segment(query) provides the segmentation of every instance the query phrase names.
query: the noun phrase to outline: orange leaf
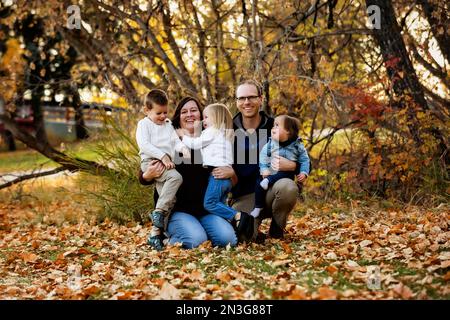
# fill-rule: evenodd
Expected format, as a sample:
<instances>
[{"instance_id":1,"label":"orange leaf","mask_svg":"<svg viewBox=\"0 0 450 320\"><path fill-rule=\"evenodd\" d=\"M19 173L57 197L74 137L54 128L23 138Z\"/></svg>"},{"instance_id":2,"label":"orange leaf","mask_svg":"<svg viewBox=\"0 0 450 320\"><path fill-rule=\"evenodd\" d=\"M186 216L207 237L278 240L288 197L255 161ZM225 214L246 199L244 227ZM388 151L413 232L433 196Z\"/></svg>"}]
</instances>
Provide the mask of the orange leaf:
<instances>
[{"instance_id":1,"label":"orange leaf","mask_svg":"<svg viewBox=\"0 0 450 320\"><path fill-rule=\"evenodd\" d=\"M217 279L225 283L229 282L230 280L231 282L231 277L229 273L225 272L220 272L216 274L216 279Z\"/></svg>"},{"instance_id":2,"label":"orange leaf","mask_svg":"<svg viewBox=\"0 0 450 320\"><path fill-rule=\"evenodd\" d=\"M450 271L448 271L443 277L444 281L446 281L450 280Z\"/></svg>"},{"instance_id":3,"label":"orange leaf","mask_svg":"<svg viewBox=\"0 0 450 320\"><path fill-rule=\"evenodd\" d=\"M94 285L90 285L90 286L83 290L83 294L87 296L90 296L95 294L99 292L100 290L100 288Z\"/></svg>"},{"instance_id":4,"label":"orange leaf","mask_svg":"<svg viewBox=\"0 0 450 320\"><path fill-rule=\"evenodd\" d=\"M305 300L307 298L306 294L304 290L296 289L292 291L290 295L287 296L287 299L294 300Z\"/></svg>"},{"instance_id":5,"label":"orange leaf","mask_svg":"<svg viewBox=\"0 0 450 320\"><path fill-rule=\"evenodd\" d=\"M287 254L291 254L292 252L292 248L287 244L283 242L281 244L284 250Z\"/></svg>"},{"instance_id":6,"label":"orange leaf","mask_svg":"<svg viewBox=\"0 0 450 320\"><path fill-rule=\"evenodd\" d=\"M328 287L324 286L324 287L319 288L318 292L319 294L319 298L324 300L335 299L337 298L337 293L335 290L331 289Z\"/></svg>"},{"instance_id":7,"label":"orange leaf","mask_svg":"<svg viewBox=\"0 0 450 320\"><path fill-rule=\"evenodd\" d=\"M332 265L330 265L326 267L326 271L330 274L333 274L337 272L338 270L338 268Z\"/></svg>"},{"instance_id":8,"label":"orange leaf","mask_svg":"<svg viewBox=\"0 0 450 320\"><path fill-rule=\"evenodd\" d=\"M25 263L26 261L27 263L36 261L38 257L36 254L32 253L23 253L22 252L21 257Z\"/></svg>"},{"instance_id":9,"label":"orange leaf","mask_svg":"<svg viewBox=\"0 0 450 320\"><path fill-rule=\"evenodd\" d=\"M321 235L325 232L324 229L314 229L316 230L312 230L311 233L312 234L316 236L320 236Z\"/></svg>"},{"instance_id":10,"label":"orange leaf","mask_svg":"<svg viewBox=\"0 0 450 320\"><path fill-rule=\"evenodd\" d=\"M93 262L92 258L88 257L89 258L86 258L82 264L83 268L87 268L91 266L93 263Z\"/></svg>"},{"instance_id":11,"label":"orange leaf","mask_svg":"<svg viewBox=\"0 0 450 320\"><path fill-rule=\"evenodd\" d=\"M34 249L38 249L40 245L39 241L33 240L31 244L33 248Z\"/></svg>"},{"instance_id":12,"label":"orange leaf","mask_svg":"<svg viewBox=\"0 0 450 320\"><path fill-rule=\"evenodd\" d=\"M131 298L133 294L133 292L129 291L124 291L126 292L121 292L117 295L117 299L120 300L127 300Z\"/></svg>"}]
</instances>

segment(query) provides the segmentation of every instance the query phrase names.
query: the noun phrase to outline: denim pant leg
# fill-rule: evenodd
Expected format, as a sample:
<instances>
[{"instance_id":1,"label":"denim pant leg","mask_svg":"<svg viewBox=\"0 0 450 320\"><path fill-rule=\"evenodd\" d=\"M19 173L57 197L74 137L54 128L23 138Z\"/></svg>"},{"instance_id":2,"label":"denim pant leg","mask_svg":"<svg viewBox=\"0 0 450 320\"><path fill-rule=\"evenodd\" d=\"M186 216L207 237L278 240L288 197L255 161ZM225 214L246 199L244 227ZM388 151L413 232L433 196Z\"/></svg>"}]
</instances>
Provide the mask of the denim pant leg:
<instances>
[{"instance_id":1,"label":"denim pant leg","mask_svg":"<svg viewBox=\"0 0 450 320\"><path fill-rule=\"evenodd\" d=\"M182 243L183 248L189 249L197 247L208 239L206 232L200 221L195 217L190 214L182 212L173 212L170 216L168 225L167 230L169 237L169 244Z\"/></svg>"},{"instance_id":2,"label":"denim pant leg","mask_svg":"<svg viewBox=\"0 0 450 320\"><path fill-rule=\"evenodd\" d=\"M206 232L208 239L211 240L213 246L225 247L229 244L232 246L236 246L237 242L237 239L235 231L231 224L226 220L216 215L210 214L201 217L198 219Z\"/></svg>"},{"instance_id":3,"label":"denim pant leg","mask_svg":"<svg viewBox=\"0 0 450 320\"><path fill-rule=\"evenodd\" d=\"M237 211L226 205L225 202L228 193L231 189L232 185L230 179L216 179L211 175L210 175L207 188L204 199L204 207L207 211L211 213L219 216L228 220L232 220Z\"/></svg>"}]
</instances>

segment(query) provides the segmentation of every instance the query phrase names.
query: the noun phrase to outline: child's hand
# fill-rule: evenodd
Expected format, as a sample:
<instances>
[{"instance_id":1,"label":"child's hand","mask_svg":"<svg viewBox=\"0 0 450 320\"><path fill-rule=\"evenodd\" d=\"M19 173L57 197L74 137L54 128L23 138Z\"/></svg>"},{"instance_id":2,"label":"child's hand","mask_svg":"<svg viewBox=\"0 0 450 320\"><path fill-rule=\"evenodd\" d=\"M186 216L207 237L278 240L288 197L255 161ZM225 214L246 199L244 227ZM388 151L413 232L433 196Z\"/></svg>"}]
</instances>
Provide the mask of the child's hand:
<instances>
[{"instance_id":1,"label":"child's hand","mask_svg":"<svg viewBox=\"0 0 450 320\"><path fill-rule=\"evenodd\" d=\"M182 150L183 158L190 159L191 157L191 152L189 148L185 147L184 146Z\"/></svg>"},{"instance_id":2,"label":"child's hand","mask_svg":"<svg viewBox=\"0 0 450 320\"><path fill-rule=\"evenodd\" d=\"M265 170L261 171L261 176L264 178L268 177L269 175L270 177L270 170Z\"/></svg>"},{"instance_id":3,"label":"child's hand","mask_svg":"<svg viewBox=\"0 0 450 320\"><path fill-rule=\"evenodd\" d=\"M194 136L200 136L200 135L202 131L202 121L196 120L194 122Z\"/></svg>"},{"instance_id":4,"label":"child's hand","mask_svg":"<svg viewBox=\"0 0 450 320\"><path fill-rule=\"evenodd\" d=\"M297 181L300 182L304 182L302 181L306 180L307 176L303 173L299 173L301 174L297 175Z\"/></svg>"},{"instance_id":5,"label":"child's hand","mask_svg":"<svg viewBox=\"0 0 450 320\"><path fill-rule=\"evenodd\" d=\"M175 168L175 164L173 163L168 155L165 155L161 160L163 164L164 164L167 169L171 169Z\"/></svg>"}]
</instances>

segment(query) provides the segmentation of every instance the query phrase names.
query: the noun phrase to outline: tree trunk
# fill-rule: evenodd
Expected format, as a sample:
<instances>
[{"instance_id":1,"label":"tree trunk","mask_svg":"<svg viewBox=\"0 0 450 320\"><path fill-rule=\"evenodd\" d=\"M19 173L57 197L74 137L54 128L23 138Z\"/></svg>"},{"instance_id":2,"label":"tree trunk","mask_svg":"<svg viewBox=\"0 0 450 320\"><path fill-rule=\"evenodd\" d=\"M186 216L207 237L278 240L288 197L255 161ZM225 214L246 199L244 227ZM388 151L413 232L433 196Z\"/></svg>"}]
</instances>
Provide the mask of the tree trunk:
<instances>
[{"instance_id":1,"label":"tree trunk","mask_svg":"<svg viewBox=\"0 0 450 320\"><path fill-rule=\"evenodd\" d=\"M374 29L373 35L380 48L389 79L393 89L393 107L399 109L407 108L408 121L410 121L409 130L416 144L420 144L421 142L419 131L421 129L416 117L416 111L410 104L407 97L410 96L417 106L423 110L428 110L429 108L424 96L424 92L408 54L401 33L401 29L397 22L394 9L391 0L366 0L366 7L373 5L380 7L380 29ZM432 128L430 131L433 135L440 143L440 150L445 156L448 162L447 141L437 128Z\"/></svg>"},{"instance_id":2,"label":"tree trunk","mask_svg":"<svg viewBox=\"0 0 450 320\"><path fill-rule=\"evenodd\" d=\"M41 90L40 85L38 85L34 88L32 96L31 104L33 115L33 125L35 132L35 136L37 140L43 143L47 143L48 141L47 136L45 130L44 115L41 102Z\"/></svg>"},{"instance_id":3,"label":"tree trunk","mask_svg":"<svg viewBox=\"0 0 450 320\"><path fill-rule=\"evenodd\" d=\"M434 1L424 0L418 0L417 2L422 6L424 14L429 22L434 37L438 43L440 49L443 55L447 60L448 63L450 63L450 38L448 34L449 30L448 13L448 4L444 1L435 1L439 4L431 3ZM443 7L445 7L439 13L438 4Z\"/></svg>"},{"instance_id":4,"label":"tree trunk","mask_svg":"<svg viewBox=\"0 0 450 320\"><path fill-rule=\"evenodd\" d=\"M87 129L84 122L83 112L83 108L82 108L80 96L78 90L76 86L72 86L71 88L72 98L72 104L75 111L75 128L76 136L77 140L80 140L87 139L89 136Z\"/></svg>"},{"instance_id":5,"label":"tree trunk","mask_svg":"<svg viewBox=\"0 0 450 320\"><path fill-rule=\"evenodd\" d=\"M373 34L380 48L389 78L393 86L394 94L399 97L402 97L410 92L414 100L422 109L427 110L428 108L423 91L412 64L410 60L401 34L401 30L397 22L392 4L390 0L366 0L367 7L374 5L380 7L381 29L375 29Z\"/></svg>"},{"instance_id":6,"label":"tree trunk","mask_svg":"<svg viewBox=\"0 0 450 320\"><path fill-rule=\"evenodd\" d=\"M16 146L14 138L12 134L9 130L6 130L1 133L4 139L8 149L8 151L16 151Z\"/></svg>"}]
</instances>

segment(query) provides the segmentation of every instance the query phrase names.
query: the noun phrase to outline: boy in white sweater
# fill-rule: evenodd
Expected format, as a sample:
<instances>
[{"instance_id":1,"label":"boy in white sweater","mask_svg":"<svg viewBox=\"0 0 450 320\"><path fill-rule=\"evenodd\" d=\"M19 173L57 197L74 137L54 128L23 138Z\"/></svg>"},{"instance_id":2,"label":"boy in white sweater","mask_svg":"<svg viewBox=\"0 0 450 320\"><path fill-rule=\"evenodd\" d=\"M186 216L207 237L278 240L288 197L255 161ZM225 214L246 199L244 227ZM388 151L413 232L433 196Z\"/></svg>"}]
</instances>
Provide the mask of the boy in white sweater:
<instances>
[{"instance_id":1,"label":"boy in white sweater","mask_svg":"<svg viewBox=\"0 0 450 320\"><path fill-rule=\"evenodd\" d=\"M154 211L149 214L153 224L151 232L148 240L148 244L158 251L163 249L163 245L161 235L167 223L168 217L176 201L175 195L182 182L182 176L174 169L175 165L172 161L176 152L182 152L185 158L190 158L190 151L180 140L169 119L167 119L168 99L164 91L157 89L153 89L147 94L142 112L147 116L138 122L136 133L136 138L139 149L139 154L141 158L141 167L144 179L148 175L149 163L155 159L159 160L165 165L166 169L162 175L155 180L159 197L155 207Z\"/></svg>"}]
</instances>

